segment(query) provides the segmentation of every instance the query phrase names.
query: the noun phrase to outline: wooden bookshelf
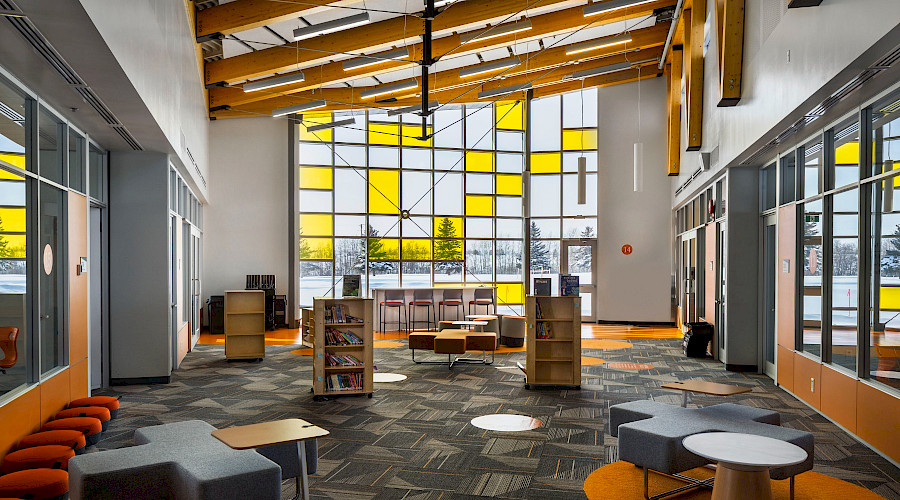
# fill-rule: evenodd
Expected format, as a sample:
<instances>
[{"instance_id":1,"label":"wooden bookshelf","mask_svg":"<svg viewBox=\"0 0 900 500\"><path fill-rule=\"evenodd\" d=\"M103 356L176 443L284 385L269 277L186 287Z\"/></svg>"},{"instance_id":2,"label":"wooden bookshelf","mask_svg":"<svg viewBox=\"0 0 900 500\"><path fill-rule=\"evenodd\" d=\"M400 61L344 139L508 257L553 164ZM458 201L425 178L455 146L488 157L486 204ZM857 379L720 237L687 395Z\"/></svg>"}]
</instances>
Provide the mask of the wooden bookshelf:
<instances>
[{"instance_id":1,"label":"wooden bookshelf","mask_svg":"<svg viewBox=\"0 0 900 500\"><path fill-rule=\"evenodd\" d=\"M353 298L336 299L322 298L314 298L311 322L313 349L313 387L314 399L319 400L339 395L366 394L371 398L373 391L373 299ZM336 345L329 342L328 330L334 330L354 335L362 340L361 344ZM357 389L337 389L337 378L342 375L361 377L362 386ZM359 365L330 366L326 359L330 356L351 356L359 361ZM360 322L341 321L337 318L327 317L326 313L329 309L333 311L336 305L342 307L345 315L350 315L361 320ZM333 377L334 382L330 390L327 382L329 377Z\"/></svg>"},{"instance_id":2,"label":"wooden bookshelf","mask_svg":"<svg viewBox=\"0 0 900 500\"><path fill-rule=\"evenodd\" d=\"M265 293L261 290L232 290L225 291L224 318L225 347L226 359L263 359L265 355Z\"/></svg>"},{"instance_id":3,"label":"wooden bookshelf","mask_svg":"<svg viewBox=\"0 0 900 500\"><path fill-rule=\"evenodd\" d=\"M300 341L301 345L307 348L313 348L314 344L313 340L315 335L314 312L312 307L303 307L301 310L300 335Z\"/></svg>"},{"instance_id":4,"label":"wooden bookshelf","mask_svg":"<svg viewBox=\"0 0 900 500\"><path fill-rule=\"evenodd\" d=\"M533 385L572 386L580 389L581 381L581 298L576 296L527 296L526 301L526 389Z\"/></svg>"}]
</instances>

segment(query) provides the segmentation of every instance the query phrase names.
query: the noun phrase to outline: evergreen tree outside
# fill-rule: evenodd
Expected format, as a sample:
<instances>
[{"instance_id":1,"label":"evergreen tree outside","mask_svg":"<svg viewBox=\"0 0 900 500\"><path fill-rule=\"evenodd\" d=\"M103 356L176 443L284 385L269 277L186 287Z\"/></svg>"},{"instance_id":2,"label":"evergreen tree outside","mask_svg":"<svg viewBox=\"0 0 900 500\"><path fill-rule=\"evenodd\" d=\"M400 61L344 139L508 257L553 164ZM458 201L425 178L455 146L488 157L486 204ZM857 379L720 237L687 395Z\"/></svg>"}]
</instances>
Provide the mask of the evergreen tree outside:
<instances>
[{"instance_id":1,"label":"evergreen tree outside","mask_svg":"<svg viewBox=\"0 0 900 500\"><path fill-rule=\"evenodd\" d=\"M373 275L382 274L397 273L397 263L388 261L391 257L382 240L377 230L370 225L368 227L368 237L367 244L369 263L369 270Z\"/></svg>"},{"instance_id":2,"label":"evergreen tree outside","mask_svg":"<svg viewBox=\"0 0 900 500\"><path fill-rule=\"evenodd\" d=\"M461 231L458 231L455 224L452 219L448 217L444 217L439 224L434 245L434 267L435 273L439 273L450 274L455 272L459 272L459 264L463 259L462 241L456 238Z\"/></svg>"},{"instance_id":3,"label":"evergreen tree outside","mask_svg":"<svg viewBox=\"0 0 900 500\"><path fill-rule=\"evenodd\" d=\"M572 252L573 262L570 262L570 272L580 273L592 271L592 258L591 247L587 246L579 246ZM595 238L593 227L588 226L579 234L579 238L584 239L591 239Z\"/></svg>"},{"instance_id":4,"label":"evergreen tree outside","mask_svg":"<svg viewBox=\"0 0 900 500\"><path fill-rule=\"evenodd\" d=\"M551 259L545 242L540 240L541 232L536 223L532 220L531 225L531 238L529 243L530 249L530 261L531 269L551 269Z\"/></svg>"}]
</instances>

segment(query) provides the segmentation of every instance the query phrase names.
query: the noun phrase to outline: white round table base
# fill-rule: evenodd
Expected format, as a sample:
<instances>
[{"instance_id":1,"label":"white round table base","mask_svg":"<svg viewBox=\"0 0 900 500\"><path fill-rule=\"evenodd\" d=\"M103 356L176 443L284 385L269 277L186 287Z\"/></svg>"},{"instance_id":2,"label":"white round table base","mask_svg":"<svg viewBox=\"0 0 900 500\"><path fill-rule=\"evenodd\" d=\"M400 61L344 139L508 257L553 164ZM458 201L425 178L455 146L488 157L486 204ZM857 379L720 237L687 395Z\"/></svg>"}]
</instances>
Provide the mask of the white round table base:
<instances>
[{"instance_id":1,"label":"white round table base","mask_svg":"<svg viewBox=\"0 0 900 500\"><path fill-rule=\"evenodd\" d=\"M741 467L737 468L729 464L718 463L717 467L712 495L712 500L772 500L771 482L768 468Z\"/></svg>"}]
</instances>

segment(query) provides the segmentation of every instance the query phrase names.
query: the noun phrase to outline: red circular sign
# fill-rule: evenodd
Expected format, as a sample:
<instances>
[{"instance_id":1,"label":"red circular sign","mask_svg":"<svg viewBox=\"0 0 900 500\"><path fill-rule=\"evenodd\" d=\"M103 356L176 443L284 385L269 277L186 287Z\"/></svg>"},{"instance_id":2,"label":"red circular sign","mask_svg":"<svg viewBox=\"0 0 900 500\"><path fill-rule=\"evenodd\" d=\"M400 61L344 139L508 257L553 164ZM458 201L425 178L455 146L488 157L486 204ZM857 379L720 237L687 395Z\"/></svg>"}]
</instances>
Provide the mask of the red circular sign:
<instances>
[{"instance_id":1,"label":"red circular sign","mask_svg":"<svg viewBox=\"0 0 900 500\"><path fill-rule=\"evenodd\" d=\"M633 248L630 244L626 244L622 246L621 250L624 255L629 255L633 252Z\"/></svg>"}]
</instances>

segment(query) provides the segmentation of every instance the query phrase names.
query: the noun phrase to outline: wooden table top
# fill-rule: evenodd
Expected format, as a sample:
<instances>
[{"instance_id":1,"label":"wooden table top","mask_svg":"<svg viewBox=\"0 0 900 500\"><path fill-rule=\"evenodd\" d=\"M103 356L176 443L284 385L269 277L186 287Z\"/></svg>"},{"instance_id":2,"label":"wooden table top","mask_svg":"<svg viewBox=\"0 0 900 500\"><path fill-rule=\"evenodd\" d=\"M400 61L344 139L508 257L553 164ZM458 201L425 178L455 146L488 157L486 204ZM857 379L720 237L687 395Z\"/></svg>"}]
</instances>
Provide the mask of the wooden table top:
<instances>
[{"instance_id":1,"label":"wooden table top","mask_svg":"<svg viewBox=\"0 0 900 500\"><path fill-rule=\"evenodd\" d=\"M484 326L488 324L488 322L486 321L453 321L452 324L455 325L461 325L480 326Z\"/></svg>"},{"instance_id":2,"label":"wooden table top","mask_svg":"<svg viewBox=\"0 0 900 500\"><path fill-rule=\"evenodd\" d=\"M326 436L331 434L326 430L300 419L286 419L275 421L218 429L210 433L215 437L233 449L241 450L296 441L302 441Z\"/></svg>"},{"instance_id":3,"label":"wooden table top","mask_svg":"<svg viewBox=\"0 0 900 500\"><path fill-rule=\"evenodd\" d=\"M661 388L694 392L712 395L723 396L734 395L753 391L747 387L730 385L698 380L688 380L683 382L674 382L661 385Z\"/></svg>"}]
</instances>

